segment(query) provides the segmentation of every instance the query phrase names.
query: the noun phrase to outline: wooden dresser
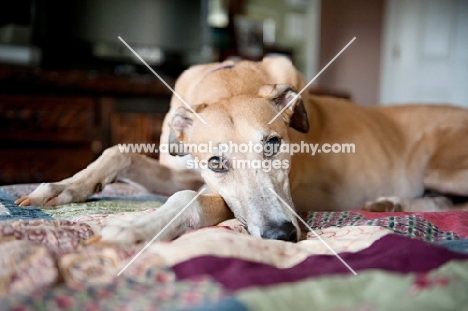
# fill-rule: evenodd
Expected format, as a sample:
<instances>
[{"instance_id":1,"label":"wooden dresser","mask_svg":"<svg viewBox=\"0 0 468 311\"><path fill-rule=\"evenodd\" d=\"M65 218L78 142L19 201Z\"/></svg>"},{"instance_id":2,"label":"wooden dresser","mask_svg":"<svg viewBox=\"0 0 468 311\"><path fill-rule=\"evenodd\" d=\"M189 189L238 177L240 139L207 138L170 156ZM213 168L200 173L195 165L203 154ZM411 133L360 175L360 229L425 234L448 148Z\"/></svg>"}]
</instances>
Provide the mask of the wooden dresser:
<instances>
[{"instance_id":1,"label":"wooden dresser","mask_svg":"<svg viewBox=\"0 0 468 311\"><path fill-rule=\"evenodd\" d=\"M159 143L160 129L165 112L169 109L170 91L155 77L150 75L129 77L121 77L85 71L44 71L40 69L29 69L20 67L0 66L0 184L6 184L57 181L70 176L90 163L106 148L117 143ZM168 83L173 85L173 81L165 79ZM150 156L157 157L157 153Z\"/></svg>"}]
</instances>

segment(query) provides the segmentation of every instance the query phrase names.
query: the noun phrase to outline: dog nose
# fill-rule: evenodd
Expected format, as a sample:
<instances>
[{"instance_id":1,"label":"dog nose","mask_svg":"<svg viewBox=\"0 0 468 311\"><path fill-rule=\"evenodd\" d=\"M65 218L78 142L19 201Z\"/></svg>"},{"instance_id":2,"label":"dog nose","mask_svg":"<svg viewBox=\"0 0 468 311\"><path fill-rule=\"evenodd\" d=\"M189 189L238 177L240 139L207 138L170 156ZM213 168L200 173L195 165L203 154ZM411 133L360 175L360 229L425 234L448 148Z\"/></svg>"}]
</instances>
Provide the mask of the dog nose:
<instances>
[{"instance_id":1,"label":"dog nose","mask_svg":"<svg viewBox=\"0 0 468 311\"><path fill-rule=\"evenodd\" d=\"M269 226L268 229L265 230L261 236L266 239L271 239L287 241L293 242L297 242L297 230L295 226L290 221L286 221L278 225Z\"/></svg>"}]
</instances>

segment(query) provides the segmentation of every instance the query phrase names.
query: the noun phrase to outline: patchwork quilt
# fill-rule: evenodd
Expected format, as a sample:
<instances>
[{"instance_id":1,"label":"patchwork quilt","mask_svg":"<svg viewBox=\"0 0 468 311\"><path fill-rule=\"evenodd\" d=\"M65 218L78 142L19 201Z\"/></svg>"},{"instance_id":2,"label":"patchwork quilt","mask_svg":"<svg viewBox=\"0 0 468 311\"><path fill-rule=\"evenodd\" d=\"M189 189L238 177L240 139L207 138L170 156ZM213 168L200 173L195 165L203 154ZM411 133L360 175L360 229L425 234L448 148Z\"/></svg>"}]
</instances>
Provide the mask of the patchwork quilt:
<instances>
[{"instance_id":1,"label":"patchwork quilt","mask_svg":"<svg viewBox=\"0 0 468 311\"><path fill-rule=\"evenodd\" d=\"M167 199L147 193L125 184L112 184L85 203L64 205L52 209L20 208L13 204L14 199L33 190L37 185L0 186L0 310L227 310L234 311L275 310L468 310L468 212L458 211L435 213L373 213L355 210L346 212L316 212L301 215L313 231L303 228L305 238L297 243L259 239L251 236L237 220L230 220L216 226L189 232L171 242L155 242L143 251L144 244L112 244L95 241L92 237L100 232L102 227L115 221L119 217L141 217L156 210Z\"/></svg>"}]
</instances>

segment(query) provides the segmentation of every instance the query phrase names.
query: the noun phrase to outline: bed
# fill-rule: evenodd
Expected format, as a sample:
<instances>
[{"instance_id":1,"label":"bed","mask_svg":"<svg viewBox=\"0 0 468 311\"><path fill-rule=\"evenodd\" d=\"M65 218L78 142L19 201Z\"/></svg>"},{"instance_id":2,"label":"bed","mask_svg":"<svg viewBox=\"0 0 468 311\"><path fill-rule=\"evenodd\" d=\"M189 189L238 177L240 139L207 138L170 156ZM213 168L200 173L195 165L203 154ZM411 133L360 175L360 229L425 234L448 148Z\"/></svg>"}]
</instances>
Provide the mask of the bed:
<instances>
[{"instance_id":1,"label":"bed","mask_svg":"<svg viewBox=\"0 0 468 311\"><path fill-rule=\"evenodd\" d=\"M104 225L113 223L120 217L143 217L163 204L166 198L148 193L125 184L111 184L84 203L63 205L52 209L41 209L36 207L20 208L12 203L15 199L32 191L37 185L0 186L0 310L233 310L240 311L269 310L468 310L468 212L454 211L435 213L372 213L356 210L344 212L316 212L301 215L314 232L304 229L304 239L297 243L258 239L250 236L242 225L234 219L215 226L189 232L171 242L153 243L130 265L119 275L118 274L143 248L144 244L108 244L93 239Z\"/></svg>"}]
</instances>

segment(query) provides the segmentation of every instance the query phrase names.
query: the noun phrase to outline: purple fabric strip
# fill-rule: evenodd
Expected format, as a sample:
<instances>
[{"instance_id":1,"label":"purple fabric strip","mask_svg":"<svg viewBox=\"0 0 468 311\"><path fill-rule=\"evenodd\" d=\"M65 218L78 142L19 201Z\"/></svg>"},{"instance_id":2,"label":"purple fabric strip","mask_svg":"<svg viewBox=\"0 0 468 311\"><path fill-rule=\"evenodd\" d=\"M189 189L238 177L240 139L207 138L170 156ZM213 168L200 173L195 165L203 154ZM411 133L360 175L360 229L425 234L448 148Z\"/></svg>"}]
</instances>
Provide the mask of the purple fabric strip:
<instances>
[{"instance_id":1,"label":"purple fabric strip","mask_svg":"<svg viewBox=\"0 0 468 311\"><path fill-rule=\"evenodd\" d=\"M269 265L233 258L224 258L212 256L201 256L176 265L173 268L179 280L201 275L208 274L230 290L236 290L251 286L263 286L286 282L293 282L314 276L337 274L353 275L334 255L315 255L309 257L298 265L287 269L280 269ZM426 272L439 267L450 260L459 259L468 259L468 255L454 252L443 247L417 240L393 234L389 234L373 243L371 247L356 253L341 253L340 255L356 272L368 269L379 269L401 273L416 272Z\"/></svg>"}]
</instances>

